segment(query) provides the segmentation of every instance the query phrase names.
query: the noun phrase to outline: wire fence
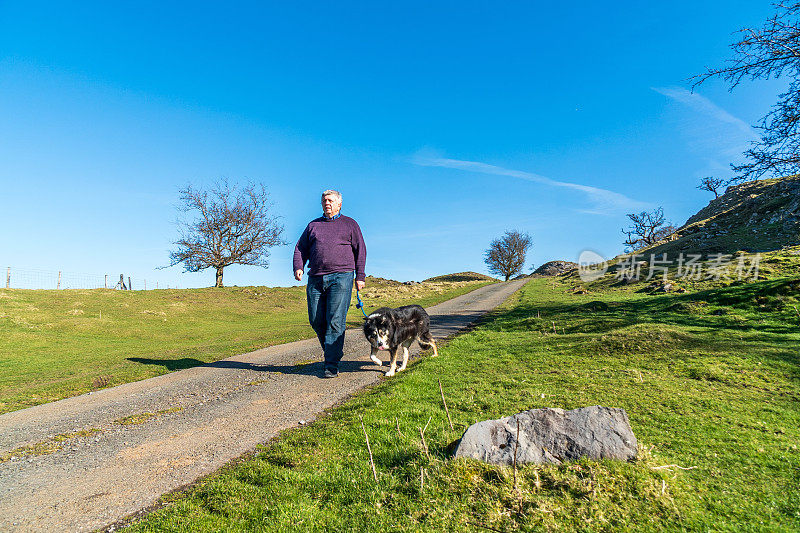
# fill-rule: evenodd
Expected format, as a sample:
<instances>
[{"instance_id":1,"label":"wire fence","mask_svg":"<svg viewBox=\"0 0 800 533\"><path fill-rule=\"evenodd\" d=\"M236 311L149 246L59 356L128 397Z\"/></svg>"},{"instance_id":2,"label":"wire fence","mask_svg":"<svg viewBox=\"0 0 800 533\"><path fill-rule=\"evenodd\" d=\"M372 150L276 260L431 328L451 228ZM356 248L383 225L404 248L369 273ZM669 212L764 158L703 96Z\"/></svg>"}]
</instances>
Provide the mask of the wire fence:
<instances>
[{"instance_id":1,"label":"wire fence","mask_svg":"<svg viewBox=\"0 0 800 533\"><path fill-rule=\"evenodd\" d=\"M55 271L6 267L3 273L5 278L0 278L0 288L13 289L38 289L42 290L83 289L100 289L104 288L122 290L149 290L175 288L152 279L136 278L122 274L114 275L97 275L60 271Z\"/></svg>"}]
</instances>

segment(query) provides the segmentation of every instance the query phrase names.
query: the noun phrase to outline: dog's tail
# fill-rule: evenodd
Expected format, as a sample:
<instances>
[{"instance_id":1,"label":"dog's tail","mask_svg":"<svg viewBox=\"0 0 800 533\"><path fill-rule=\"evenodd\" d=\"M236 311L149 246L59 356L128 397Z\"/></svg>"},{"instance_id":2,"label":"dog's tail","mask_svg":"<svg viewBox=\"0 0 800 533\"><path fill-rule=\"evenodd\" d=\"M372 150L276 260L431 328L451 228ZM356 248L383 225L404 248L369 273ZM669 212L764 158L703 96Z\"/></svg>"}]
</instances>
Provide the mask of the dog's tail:
<instances>
[{"instance_id":1,"label":"dog's tail","mask_svg":"<svg viewBox=\"0 0 800 533\"><path fill-rule=\"evenodd\" d=\"M427 332L418 338L418 342L420 346L424 351L428 349L433 348L433 357L438 356L438 352L436 344L433 338L430 333L431 332Z\"/></svg>"}]
</instances>

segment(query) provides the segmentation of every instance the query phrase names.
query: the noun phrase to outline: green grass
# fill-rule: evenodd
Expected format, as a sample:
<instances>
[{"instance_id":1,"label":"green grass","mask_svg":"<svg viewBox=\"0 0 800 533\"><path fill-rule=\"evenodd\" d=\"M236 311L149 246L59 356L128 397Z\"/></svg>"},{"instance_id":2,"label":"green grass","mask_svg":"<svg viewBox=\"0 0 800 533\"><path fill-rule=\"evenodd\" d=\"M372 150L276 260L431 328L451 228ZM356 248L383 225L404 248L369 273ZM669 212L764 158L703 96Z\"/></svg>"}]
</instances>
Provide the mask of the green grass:
<instances>
[{"instance_id":1,"label":"green grass","mask_svg":"<svg viewBox=\"0 0 800 533\"><path fill-rule=\"evenodd\" d=\"M164 507L131 526L133 531L290 531L461 531L577 531L658 530L797 531L800 527L800 364L798 319L777 308L761 307L756 299L800 282L798 276L688 294L655 296L616 289L584 295L571 294L571 280L534 279L485 323L441 347L441 357L417 360L407 371L359 394L309 426L285 432L253 457L210 476L186 493L166 496ZM626 409L640 444L640 459L634 463L580 461L562 465L527 465L520 468L517 489L511 469L451 458L448 448L471 423L541 407L574 408L597 404ZM361 420L369 435L379 481L373 481ZM456 428L449 428L436 381L440 378ZM421 447L420 429L431 419L424 436L430 454ZM723 305L730 313L719 315L709 312Z\"/></svg>"},{"instance_id":2,"label":"green grass","mask_svg":"<svg viewBox=\"0 0 800 533\"><path fill-rule=\"evenodd\" d=\"M6 412L221 359L267 346L313 337L313 333L308 324L304 288L231 287L233 288L144 291L78 290L43 291L0 289L0 414ZM378 306L417 303L425 306L449 299L482 286L487 282L425 283L411 287L392 281L369 277L363 297L368 310ZM352 302L348 325L358 326L363 320Z\"/></svg>"}]
</instances>

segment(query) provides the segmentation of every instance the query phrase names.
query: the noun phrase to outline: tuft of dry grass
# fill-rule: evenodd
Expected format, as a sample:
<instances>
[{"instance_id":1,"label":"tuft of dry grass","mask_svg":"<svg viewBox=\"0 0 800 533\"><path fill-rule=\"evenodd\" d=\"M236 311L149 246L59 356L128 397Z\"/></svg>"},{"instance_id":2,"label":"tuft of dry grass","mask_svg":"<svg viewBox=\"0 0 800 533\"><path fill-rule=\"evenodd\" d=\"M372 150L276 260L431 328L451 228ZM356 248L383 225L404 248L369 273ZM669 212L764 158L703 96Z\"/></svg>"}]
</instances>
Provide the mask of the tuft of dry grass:
<instances>
[{"instance_id":1,"label":"tuft of dry grass","mask_svg":"<svg viewBox=\"0 0 800 533\"><path fill-rule=\"evenodd\" d=\"M161 410L154 412L144 412L131 415L115 420L114 423L116 424L125 426L142 424L155 417L162 415L174 413L182 411L183 407L178 406L168 409Z\"/></svg>"},{"instance_id":2,"label":"tuft of dry grass","mask_svg":"<svg viewBox=\"0 0 800 533\"><path fill-rule=\"evenodd\" d=\"M46 440L30 445L20 447L0 455L0 463L23 458L51 454L61 449L67 440L90 436L102 431L96 428L91 428L70 433L65 433L56 435Z\"/></svg>"},{"instance_id":3,"label":"tuft of dry grass","mask_svg":"<svg viewBox=\"0 0 800 533\"><path fill-rule=\"evenodd\" d=\"M92 384L93 389L101 389L110 386L112 380L111 376L98 376L93 379Z\"/></svg>"}]
</instances>

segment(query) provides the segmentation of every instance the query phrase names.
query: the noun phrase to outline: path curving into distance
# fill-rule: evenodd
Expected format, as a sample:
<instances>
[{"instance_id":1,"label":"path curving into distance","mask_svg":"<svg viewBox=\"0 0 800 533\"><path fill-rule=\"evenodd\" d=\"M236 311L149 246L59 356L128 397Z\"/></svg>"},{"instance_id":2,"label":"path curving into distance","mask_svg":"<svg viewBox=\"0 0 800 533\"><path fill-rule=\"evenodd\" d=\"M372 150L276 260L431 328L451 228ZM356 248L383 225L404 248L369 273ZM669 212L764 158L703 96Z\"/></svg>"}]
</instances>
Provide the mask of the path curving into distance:
<instances>
[{"instance_id":1,"label":"path curving into distance","mask_svg":"<svg viewBox=\"0 0 800 533\"><path fill-rule=\"evenodd\" d=\"M20 458L0 463L0 531L80 531L100 529L154 504L161 495L181 487L215 471L286 429L314 420L322 411L348 398L353 392L380 381L387 366L380 368L369 361L369 348L360 330L353 329L346 332L345 352L338 379L319 379L322 370L321 351L316 338L266 348L212 363L9 413L0 416L0 456L20 447L48 442L53 436L81 434L59 442L62 448L50 454ZM463 330L504 301L529 280L525 279L489 285L429 308L432 334L438 340Z\"/></svg>"}]
</instances>

